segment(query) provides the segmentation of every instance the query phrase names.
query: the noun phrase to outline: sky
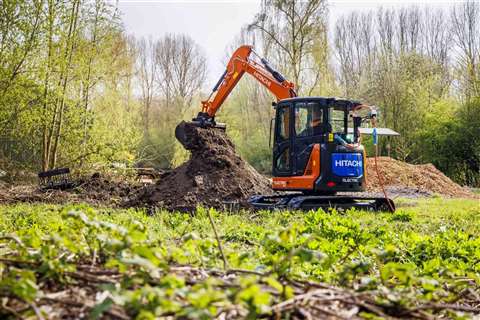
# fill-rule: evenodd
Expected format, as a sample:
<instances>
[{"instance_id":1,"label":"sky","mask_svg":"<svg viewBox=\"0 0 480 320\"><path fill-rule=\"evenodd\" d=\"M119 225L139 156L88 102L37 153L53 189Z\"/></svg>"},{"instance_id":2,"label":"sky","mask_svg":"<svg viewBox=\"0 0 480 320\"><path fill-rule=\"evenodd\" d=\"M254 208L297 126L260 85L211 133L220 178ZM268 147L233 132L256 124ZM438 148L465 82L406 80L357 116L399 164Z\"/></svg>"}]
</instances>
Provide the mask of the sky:
<instances>
[{"instance_id":1,"label":"sky","mask_svg":"<svg viewBox=\"0 0 480 320\"><path fill-rule=\"evenodd\" d=\"M168 33L183 33L188 35L200 45L206 55L208 63L208 78L210 83L214 83L217 78L223 73L225 53L227 48L239 33L242 27L252 21L260 6L260 0L134 0L118 0L118 6L122 14L122 19L127 33L139 37L150 37L157 39ZM383 6L387 7L417 4L421 6L426 4L430 6L441 7L449 6L454 1L438 0L423 0L419 1L401 0L371 0L367 1L341 0L330 0L329 7L330 25L338 17L353 10L368 10Z\"/></svg>"}]
</instances>

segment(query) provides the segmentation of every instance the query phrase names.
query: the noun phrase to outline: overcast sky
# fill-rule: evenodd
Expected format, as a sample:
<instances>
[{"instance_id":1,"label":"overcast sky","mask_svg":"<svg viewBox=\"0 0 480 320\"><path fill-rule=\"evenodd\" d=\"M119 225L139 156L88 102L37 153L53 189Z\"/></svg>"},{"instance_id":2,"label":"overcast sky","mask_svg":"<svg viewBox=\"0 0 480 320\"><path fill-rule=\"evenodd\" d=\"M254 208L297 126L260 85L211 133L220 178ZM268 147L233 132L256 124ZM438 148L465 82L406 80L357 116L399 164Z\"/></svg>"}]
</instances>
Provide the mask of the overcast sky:
<instances>
[{"instance_id":1,"label":"overcast sky","mask_svg":"<svg viewBox=\"0 0 480 320\"><path fill-rule=\"evenodd\" d=\"M148 37L159 38L168 33L182 33L187 34L201 46L207 56L209 73L209 82L213 83L224 70L223 60L226 48L233 40L243 26L251 21L260 8L260 1L250 0L210 0L184 1L150 0L119 0L119 7L122 13L122 17L127 33L140 37ZM373 0L367 1L336 0L329 1L330 23L337 17L353 10L368 10L381 6L398 6L414 4L441 7L449 6L453 1L439 0L410 1L406 0Z\"/></svg>"}]
</instances>

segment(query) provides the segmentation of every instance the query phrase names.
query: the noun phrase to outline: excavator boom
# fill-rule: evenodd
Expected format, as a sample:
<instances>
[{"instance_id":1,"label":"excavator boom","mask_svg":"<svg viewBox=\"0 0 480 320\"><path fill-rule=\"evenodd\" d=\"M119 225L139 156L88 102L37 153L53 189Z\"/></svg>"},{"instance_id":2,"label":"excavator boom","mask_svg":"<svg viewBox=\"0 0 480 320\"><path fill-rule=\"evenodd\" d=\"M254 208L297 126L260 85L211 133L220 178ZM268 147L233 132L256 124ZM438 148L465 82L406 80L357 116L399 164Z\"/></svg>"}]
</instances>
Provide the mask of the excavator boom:
<instances>
[{"instance_id":1,"label":"excavator boom","mask_svg":"<svg viewBox=\"0 0 480 320\"><path fill-rule=\"evenodd\" d=\"M215 122L215 117L217 112L232 91L246 72L257 80L276 97L277 101L288 98L296 97L295 86L293 83L287 80L277 71L273 69L265 59L259 57L259 62L251 58L252 53L256 55L251 46L245 45L238 48L232 55L228 63L225 71L216 84L207 100L202 101L202 108L196 118L192 119L192 123L198 126L205 127L210 127L225 128L225 125L221 124ZM188 136L185 122L181 122L175 129L175 134L178 141L187 149L189 149Z\"/></svg>"}]
</instances>

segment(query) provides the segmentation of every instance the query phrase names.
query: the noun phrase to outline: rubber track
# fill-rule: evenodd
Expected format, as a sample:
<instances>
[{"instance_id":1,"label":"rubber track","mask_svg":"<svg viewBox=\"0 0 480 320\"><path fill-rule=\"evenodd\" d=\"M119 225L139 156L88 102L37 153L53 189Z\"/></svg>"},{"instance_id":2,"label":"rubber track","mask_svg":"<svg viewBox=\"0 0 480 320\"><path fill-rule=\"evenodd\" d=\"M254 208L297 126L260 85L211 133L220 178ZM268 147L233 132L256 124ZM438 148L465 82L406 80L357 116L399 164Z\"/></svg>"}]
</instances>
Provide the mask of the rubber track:
<instances>
[{"instance_id":1,"label":"rubber track","mask_svg":"<svg viewBox=\"0 0 480 320\"><path fill-rule=\"evenodd\" d=\"M383 197L361 197L339 196L314 196L299 194L289 194L291 195L271 196L254 196L250 198L248 202L254 209L261 210L310 210L334 208L341 210L347 210L353 208L372 211L382 211L393 212L395 209L394 202L390 199L386 199Z\"/></svg>"}]
</instances>

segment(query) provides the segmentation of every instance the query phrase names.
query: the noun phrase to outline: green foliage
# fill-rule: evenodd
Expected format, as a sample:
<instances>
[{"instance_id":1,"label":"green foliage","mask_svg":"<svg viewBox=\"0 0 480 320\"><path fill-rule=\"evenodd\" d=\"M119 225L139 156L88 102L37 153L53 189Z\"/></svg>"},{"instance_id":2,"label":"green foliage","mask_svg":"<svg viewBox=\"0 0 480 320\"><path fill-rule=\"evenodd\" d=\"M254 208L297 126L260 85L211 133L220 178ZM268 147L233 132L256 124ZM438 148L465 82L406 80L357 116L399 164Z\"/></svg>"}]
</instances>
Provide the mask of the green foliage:
<instances>
[{"instance_id":1,"label":"green foliage","mask_svg":"<svg viewBox=\"0 0 480 320\"><path fill-rule=\"evenodd\" d=\"M138 120L139 113L137 102L131 98L132 92L131 82L134 56L128 47L115 8L103 0L88 2L77 0L66 2L53 0L28 2L20 1L2 2L0 16L0 37L2 41L0 56L0 159L7 158L12 166L37 170L56 166L89 167L94 164L118 161L130 163L134 160L139 139Z\"/></svg>"},{"instance_id":2,"label":"green foliage","mask_svg":"<svg viewBox=\"0 0 480 320\"><path fill-rule=\"evenodd\" d=\"M480 98L476 98L462 106L456 113L452 124L451 139L448 143L456 147L448 153L450 156L450 164L445 166L446 172L449 173L459 181L464 184L475 186L480 186ZM447 150L446 146L443 150Z\"/></svg>"},{"instance_id":3,"label":"green foliage","mask_svg":"<svg viewBox=\"0 0 480 320\"><path fill-rule=\"evenodd\" d=\"M453 110L451 104L441 105L437 105L438 109L433 111L427 123L427 126L419 133L425 152L425 159L435 165L441 170L458 182L464 185L479 186L480 180L480 99L475 99Z\"/></svg>"},{"instance_id":4,"label":"green foliage","mask_svg":"<svg viewBox=\"0 0 480 320\"><path fill-rule=\"evenodd\" d=\"M219 310L236 306L250 319L269 314L271 305L290 298L294 295L288 281L321 281L350 288L357 291L373 293L381 304L390 308L412 307L421 302L439 303L453 301L467 288L477 288L480 284L478 259L480 252L480 227L476 218L480 212L475 200L455 200L433 199L419 201L415 208L400 208L395 215L351 210L345 213L316 211L303 212L261 212L253 219L248 212L229 215L212 210L230 267L234 269L252 270L253 274L238 274L234 279L234 285L225 285L225 280L213 277L192 279L190 275L174 270L179 267L219 270L222 263L205 211L200 208L196 216L160 211L149 217L143 211L103 209L93 209L87 206L16 205L0 207L0 254L4 260L0 264L0 295L5 292L23 301L35 302L49 289L41 284L47 279L55 279L61 287L73 282L71 276L80 265L90 264L94 256L101 267L116 270L121 273L116 284L101 287L108 292L108 298L97 302L89 313L95 319L115 306L123 307L132 318L149 319L170 314L196 319L213 318ZM14 261L23 261L19 266L7 263L12 257L9 252L17 252Z\"/></svg>"},{"instance_id":5,"label":"green foliage","mask_svg":"<svg viewBox=\"0 0 480 320\"><path fill-rule=\"evenodd\" d=\"M393 221L408 222L412 220L412 215L410 212L402 211L398 211L400 212L396 212L391 216L390 220Z\"/></svg>"}]
</instances>

